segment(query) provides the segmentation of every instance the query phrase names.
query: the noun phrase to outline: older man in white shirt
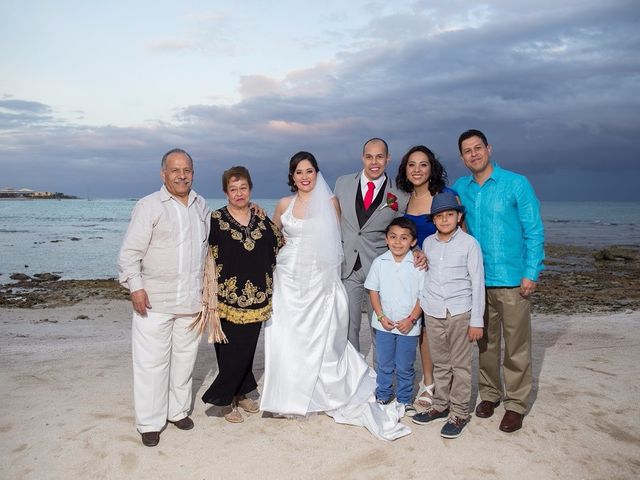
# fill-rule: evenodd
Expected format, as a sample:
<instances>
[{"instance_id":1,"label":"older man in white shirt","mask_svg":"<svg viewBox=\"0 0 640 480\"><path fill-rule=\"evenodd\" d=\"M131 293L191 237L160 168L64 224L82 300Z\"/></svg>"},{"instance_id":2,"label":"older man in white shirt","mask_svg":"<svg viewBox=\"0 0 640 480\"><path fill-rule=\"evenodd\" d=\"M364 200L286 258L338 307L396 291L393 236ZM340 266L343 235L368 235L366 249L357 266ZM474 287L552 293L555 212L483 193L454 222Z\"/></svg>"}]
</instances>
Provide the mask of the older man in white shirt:
<instances>
[{"instance_id":1,"label":"older man in white shirt","mask_svg":"<svg viewBox=\"0 0 640 480\"><path fill-rule=\"evenodd\" d=\"M198 333L188 328L201 308L203 271L208 243L209 216L205 200L191 189L193 178L193 162L188 153L180 149L172 149L162 157L161 175L164 185L160 190L141 199L136 205L118 257L119 281L130 290L133 307L132 348L134 383L134 405L137 430L141 433L143 445L156 446L159 442L159 436L167 421L184 431L193 428L193 422L188 415L191 405L192 373L198 349Z\"/></svg>"}]
</instances>

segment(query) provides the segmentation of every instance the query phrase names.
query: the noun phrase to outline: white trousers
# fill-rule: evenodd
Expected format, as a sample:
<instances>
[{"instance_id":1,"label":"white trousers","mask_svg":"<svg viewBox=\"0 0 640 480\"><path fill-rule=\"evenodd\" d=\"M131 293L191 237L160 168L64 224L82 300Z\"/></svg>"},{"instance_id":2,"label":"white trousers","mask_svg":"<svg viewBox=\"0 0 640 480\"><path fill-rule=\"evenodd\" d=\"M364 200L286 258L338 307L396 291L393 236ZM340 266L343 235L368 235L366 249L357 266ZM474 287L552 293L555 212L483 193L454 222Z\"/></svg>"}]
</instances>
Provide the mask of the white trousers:
<instances>
[{"instance_id":1,"label":"white trousers","mask_svg":"<svg viewBox=\"0 0 640 480\"><path fill-rule=\"evenodd\" d=\"M147 317L142 317L134 311L132 326L132 344L134 403L136 427L140 433L159 431L165 426L167 421L177 421L187 416L191 406L192 396L192 374L198 350L199 338L197 332L186 330L197 315L175 315L147 311Z\"/></svg>"}]
</instances>

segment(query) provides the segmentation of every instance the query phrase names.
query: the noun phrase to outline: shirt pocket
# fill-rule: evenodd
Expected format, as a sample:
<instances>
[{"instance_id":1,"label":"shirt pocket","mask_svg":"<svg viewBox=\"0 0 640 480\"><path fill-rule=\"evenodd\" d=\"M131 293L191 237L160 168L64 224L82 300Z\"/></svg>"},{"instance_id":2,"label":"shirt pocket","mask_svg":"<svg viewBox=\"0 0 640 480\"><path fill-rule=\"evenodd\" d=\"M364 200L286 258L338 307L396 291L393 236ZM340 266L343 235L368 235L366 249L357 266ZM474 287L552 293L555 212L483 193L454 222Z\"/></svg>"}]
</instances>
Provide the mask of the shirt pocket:
<instances>
[{"instance_id":1,"label":"shirt pocket","mask_svg":"<svg viewBox=\"0 0 640 480\"><path fill-rule=\"evenodd\" d=\"M463 254L454 254L449 256L445 260L446 271L448 279L455 279L466 278L468 275L467 256Z\"/></svg>"}]
</instances>

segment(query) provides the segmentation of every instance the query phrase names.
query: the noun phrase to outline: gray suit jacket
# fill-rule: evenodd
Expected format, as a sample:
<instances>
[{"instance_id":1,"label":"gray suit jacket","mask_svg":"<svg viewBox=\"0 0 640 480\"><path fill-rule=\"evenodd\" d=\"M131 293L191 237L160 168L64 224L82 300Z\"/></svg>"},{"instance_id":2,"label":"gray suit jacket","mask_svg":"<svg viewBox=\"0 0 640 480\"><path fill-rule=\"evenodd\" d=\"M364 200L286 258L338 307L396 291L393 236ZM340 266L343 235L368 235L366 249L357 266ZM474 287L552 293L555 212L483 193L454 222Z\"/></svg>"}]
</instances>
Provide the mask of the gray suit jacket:
<instances>
[{"instance_id":1,"label":"gray suit jacket","mask_svg":"<svg viewBox=\"0 0 640 480\"><path fill-rule=\"evenodd\" d=\"M371 215L365 224L360 229L356 211L356 199L360 186L361 171L356 173L342 176L337 179L334 190L334 194L339 201L341 212L341 228L344 257L341 270L343 279L349 276L353 270L358 254L364 272L368 273L373 260L387 250L384 231L393 218L403 215L406 210L409 198L409 194L398 189L388 174L382 203ZM391 193L397 197L398 212L389 207L381 207L386 204L387 193Z\"/></svg>"}]
</instances>

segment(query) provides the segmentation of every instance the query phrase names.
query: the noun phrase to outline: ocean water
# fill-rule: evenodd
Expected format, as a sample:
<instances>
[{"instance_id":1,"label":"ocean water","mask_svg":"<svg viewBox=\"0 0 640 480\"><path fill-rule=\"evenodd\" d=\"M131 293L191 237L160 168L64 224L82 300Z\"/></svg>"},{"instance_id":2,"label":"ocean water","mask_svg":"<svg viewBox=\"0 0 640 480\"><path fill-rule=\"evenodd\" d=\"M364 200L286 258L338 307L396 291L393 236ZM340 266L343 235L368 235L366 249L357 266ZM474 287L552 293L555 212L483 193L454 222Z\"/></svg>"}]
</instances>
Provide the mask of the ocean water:
<instances>
[{"instance_id":1,"label":"ocean water","mask_svg":"<svg viewBox=\"0 0 640 480\"><path fill-rule=\"evenodd\" d=\"M8 282L10 273L23 272L31 275L43 272L55 272L67 279L87 279L110 278L117 276L116 259L135 200L0 200L0 283ZM628 245L640 245L640 202L543 202L542 211L547 243L602 247L615 244ZM253 199L272 215L278 200L272 199ZM225 199L211 199L206 202L212 210L225 204Z\"/></svg>"}]
</instances>

